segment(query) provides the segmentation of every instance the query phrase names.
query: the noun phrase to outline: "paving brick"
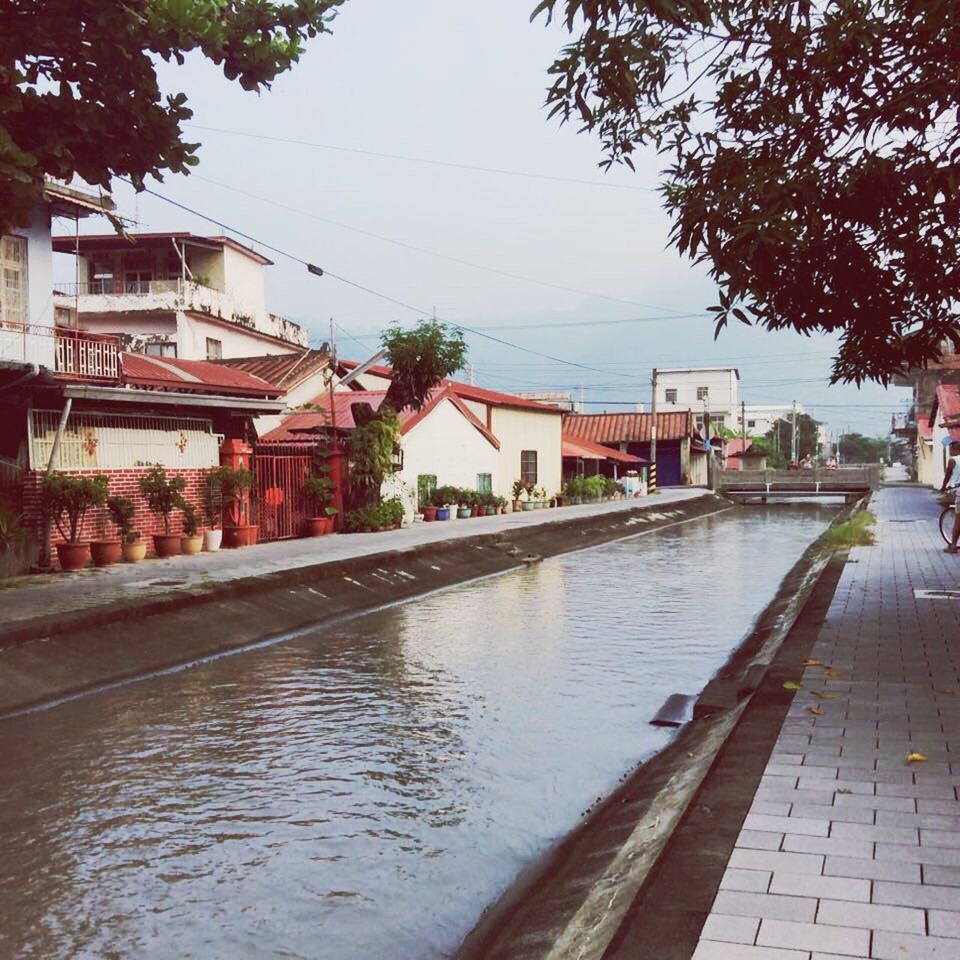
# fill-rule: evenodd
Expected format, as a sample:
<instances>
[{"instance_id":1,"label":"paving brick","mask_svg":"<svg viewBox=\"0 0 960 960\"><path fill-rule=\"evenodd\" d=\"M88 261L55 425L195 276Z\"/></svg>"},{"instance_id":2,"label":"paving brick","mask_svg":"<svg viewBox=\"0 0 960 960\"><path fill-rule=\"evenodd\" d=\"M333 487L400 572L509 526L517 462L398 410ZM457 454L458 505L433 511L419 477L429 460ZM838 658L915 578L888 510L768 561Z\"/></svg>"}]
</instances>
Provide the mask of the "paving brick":
<instances>
[{"instance_id":1,"label":"paving brick","mask_svg":"<svg viewBox=\"0 0 960 960\"><path fill-rule=\"evenodd\" d=\"M938 886L927 883L922 885L884 881L876 881L873 885L872 901L876 903L960 911L960 886Z\"/></svg>"},{"instance_id":2,"label":"paving brick","mask_svg":"<svg viewBox=\"0 0 960 960\"><path fill-rule=\"evenodd\" d=\"M873 937L871 957L881 960L958 960L958 943L955 939L937 938L882 931L877 931Z\"/></svg>"},{"instance_id":3,"label":"paving brick","mask_svg":"<svg viewBox=\"0 0 960 960\"><path fill-rule=\"evenodd\" d=\"M922 845L929 846L960 848L960 832L921 829L920 834L920 841Z\"/></svg>"},{"instance_id":4,"label":"paving brick","mask_svg":"<svg viewBox=\"0 0 960 960\"><path fill-rule=\"evenodd\" d=\"M927 846L914 846L899 844L876 844L874 854L875 859L896 862L912 862L924 864L928 863L933 864L952 866L960 866L960 849L954 848Z\"/></svg>"},{"instance_id":5,"label":"paving brick","mask_svg":"<svg viewBox=\"0 0 960 960\"><path fill-rule=\"evenodd\" d=\"M960 887L960 867L954 866L944 866L929 864L924 864L922 867L923 883L928 884Z\"/></svg>"},{"instance_id":6,"label":"paving brick","mask_svg":"<svg viewBox=\"0 0 960 960\"><path fill-rule=\"evenodd\" d=\"M806 817L813 819L824 819L836 822L845 822L869 824L873 824L875 820L875 810L868 808L842 808L835 806L800 803L793 804L790 816Z\"/></svg>"},{"instance_id":7,"label":"paving brick","mask_svg":"<svg viewBox=\"0 0 960 960\"><path fill-rule=\"evenodd\" d=\"M834 837L813 837L785 834L781 846L782 851L795 853L824 854L841 857L870 859L874 854L874 844L870 841L859 840Z\"/></svg>"},{"instance_id":8,"label":"paving brick","mask_svg":"<svg viewBox=\"0 0 960 960\"><path fill-rule=\"evenodd\" d=\"M691 960L808 960L810 953L803 951L777 949L701 940Z\"/></svg>"},{"instance_id":9,"label":"paving brick","mask_svg":"<svg viewBox=\"0 0 960 960\"><path fill-rule=\"evenodd\" d=\"M783 834L744 829L739 834L736 841L736 846L749 849L778 850L782 844Z\"/></svg>"},{"instance_id":10,"label":"paving brick","mask_svg":"<svg viewBox=\"0 0 960 960\"><path fill-rule=\"evenodd\" d=\"M735 890L753 892L766 892L773 874L769 871L755 870L747 870L735 868L727 868L719 885L721 890Z\"/></svg>"},{"instance_id":11,"label":"paving brick","mask_svg":"<svg viewBox=\"0 0 960 960\"><path fill-rule=\"evenodd\" d=\"M960 956L960 914L953 908L949 911L938 909L932 909L928 910L930 936L941 937L948 937L957 939L957 955Z\"/></svg>"},{"instance_id":12,"label":"paving brick","mask_svg":"<svg viewBox=\"0 0 960 960\"><path fill-rule=\"evenodd\" d=\"M747 829L782 833L803 834L813 836L827 836L830 828L830 820L821 820L809 819L796 816L783 817L755 814L748 814L743 825Z\"/></svg>"},{"instance_id":13,"label":"paving brick","mask_svg":"<svg viewBox=\"0 0 960 960\"><path fill-rule=\"evenodd\" d=\"M725 915L763 918L786 919L811 923L816 915L817 899L722 890L717 894L712 910Z\"/></svg>"},{"instance_id":14,"label":"paving brick","mask_svg":"<svg viewBox=\"0 0 960 960\"><path fill-rule=\"evenodd\" d=\"M760 921L756 918L741 916L731 916L720 913L712 913L707 918L702 929L701 935L703 939L753 945L755 940Z\"/></svg>"},{"instance_id":15,"label":"paving brick","mask_svg":"<svg viewBox=\"0 0 960 960\"><path fill-rule=\"evenodd\" d=\"M778 947L797 950L813 950L857 956L869 956L870 942L870 931L866 929L803 923L782 920L764 919L761 923L757 939L757 945Z\"/></svg>"},{"instance_id":16,"label":"paving brick","mask_svg":"<svg viewBox=\"0 0 960 960\"><path fill-rule=\"evenodd\" d=\"M952 816L928 813L920 813L914 814L895 811L879 811L875 819L878 826L916 827L931 830L960 831L960 816Z\"/></svg>"},{"instance_id":17,"label":"paving brick","mask_svg":"<svg viewBox=\"0 0 960 960\"><path fill-rule=\"evenodd\" d=\"M925 914L923 909L908 907L821 899L816 916L816 923L821 924L862 928L866 930L883 930L922 934L926 932Z\"/></svg>"},{"instance_id":18,"label":"paving brick","mask_svg":"<svg viewBox=\"0 0 960 960\"><path fill-rule=\"evenodd\" d=\"M844 823L838 822L831 825L830 838L858 839L876 842L903 844L914 844L919 842L918 831L912 828L875 826L852 823Z\"/></svg>"},{"instance_id":19,"label":"paving brick","mask_svg":"<svg viewBox=\"0 0 960 960\"><path fill-rule=\"evenodd\" d=\"M770 893L803 897L825 898L835 900L847 900L868 903L871 899L871 882L867 879L855 879L847 877L816 876L799 874L775 873L772 877L769 888Z\"/></svg>"},{"instance_id":20,"label":"paving brick","mask_svg":"<svg viewBox=\"0 0 960 960\"><path fill-rule=\"evenodd\" d=\"M827 856L822 873L826 876L835 876L865 879L880 879L921 883L921 866L917 863L888 862L870 859Z\"/></svg>"},{"instance_id":21,"label":"paving brick","mask_svg":"<svg viewBox=\"0 0 960 960\"><path fill-rule=\"evenodd\" d=\"M876 810L889 810L907 812L914 812L917 801L908 797L895 797L855 794L846 794L836 793L833 805L841 809L852 808L866 808Z\"/></svg>"},{"instance_id":22,"label":"paving brick","mask_svg":"<svg viewBox=\"0 0 960 960\"><path fill-rule=\"evenodd\" d=\"M789 801L776 801L754 800L749 813L762 814L777 816L786 816L790 814L792 805Z\"/></svg>"},{"instance_id":23,"label":"paving brick","mask_svg":"<svg viewBox=\"0 0 960 960\"><path fill-rule=\"evenodd\" d=\"M774 852L740 849L733 849L728 866L736 868L791 872L821 875L824 861L823 856L800 853Z\"/></svg>"}]
</instances>

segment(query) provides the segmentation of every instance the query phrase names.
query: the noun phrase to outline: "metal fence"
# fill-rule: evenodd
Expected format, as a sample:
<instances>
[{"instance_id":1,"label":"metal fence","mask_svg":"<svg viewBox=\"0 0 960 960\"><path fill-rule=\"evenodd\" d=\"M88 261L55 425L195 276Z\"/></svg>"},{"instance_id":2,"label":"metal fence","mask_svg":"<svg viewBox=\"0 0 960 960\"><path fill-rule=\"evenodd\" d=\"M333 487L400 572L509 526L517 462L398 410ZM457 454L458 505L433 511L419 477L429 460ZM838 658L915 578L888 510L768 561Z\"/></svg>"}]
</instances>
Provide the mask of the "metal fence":
<instances>
[{"instance_id":1,"label":"metal fence","mask_svg":"<svg viewBox=\"0 0 960 960\"><path fill-rule=\"evenodd\" d=\"M313 445L257 445L253 458L258 506L259 540L273 540L291 538L303 535L307 519L312 515L304 490L304 482L310 470Z\"/></svg>"}]
</instances>

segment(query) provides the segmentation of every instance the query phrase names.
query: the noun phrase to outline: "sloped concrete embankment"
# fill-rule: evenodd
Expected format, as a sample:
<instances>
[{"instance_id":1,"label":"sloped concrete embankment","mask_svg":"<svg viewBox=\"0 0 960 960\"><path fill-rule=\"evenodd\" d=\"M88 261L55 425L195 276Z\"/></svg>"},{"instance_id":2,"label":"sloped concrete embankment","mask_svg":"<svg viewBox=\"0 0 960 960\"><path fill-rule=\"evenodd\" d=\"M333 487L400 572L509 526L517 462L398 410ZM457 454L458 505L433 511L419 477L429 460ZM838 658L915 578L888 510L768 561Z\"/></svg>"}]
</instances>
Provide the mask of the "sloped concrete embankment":
<instances>
[{"instance_id":1,"label":"sloped concrete embankment","mask_svg":"<svg viewBox=\"0 0 960 960\"><path fill-rule=\"evenodd\" d=\"M784 579L777 594L758 619L752 631L697 699L692 722L683 727L668 747L629 773L619 787L589 812L580 825L530 868L487 910L455 956L461 960L593 960L616 957L638 897L653 874L671 838L758 690L776 680L772 666L789 635L800 632L800 617L814 593L833 593L837 576L823 576L826 569L844 564L824 549L823 536L810 546ZM677 939L677 911L669 912L671 928L660 930L664 938L630 936L626 956L663 960L688 955L668 947L670 938ZM701 878L685 862L679 885L669 895L679 908L686 889L697 886ZM834 526L863 506L864 500L836 517ZM709 864L720 879L726 855ZM699 853L710 860L709 842L702 837ZM739 829L742 813L733 828L734 835Z\"/></svg>"},{"instance_id":2,"label":"sloped concrete embankment","mask_svg":"<svg viewBox=\"0 0 960 960\"><path fill-rule=\"evenodd\" d=\"M285 637L453 585L515 569L536 560L693 520L736 507L715 495L708 494L658 509L655 501L616 514L571 519L522 528L508 534L487 534L235 580L197 590L176 590L143 603L129 600L51 618L41 611L28 622L0 627L0 717L130 679L149 675Z\"/></svg>"}]
</instances>

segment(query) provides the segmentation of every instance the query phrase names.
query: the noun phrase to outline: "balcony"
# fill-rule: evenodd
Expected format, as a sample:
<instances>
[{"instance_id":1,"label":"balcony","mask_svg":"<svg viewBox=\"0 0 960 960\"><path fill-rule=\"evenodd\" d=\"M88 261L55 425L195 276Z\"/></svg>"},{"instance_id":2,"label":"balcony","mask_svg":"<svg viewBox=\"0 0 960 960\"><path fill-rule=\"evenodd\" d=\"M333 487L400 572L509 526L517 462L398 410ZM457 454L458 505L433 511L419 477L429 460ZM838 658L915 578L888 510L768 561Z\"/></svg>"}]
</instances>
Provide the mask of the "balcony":
<instances>
[{"instance_id":1,"label":"balcony","mask_svg":"<svg viewBox=\"0 0 960 960\"><path fill-rule=\"evenodd\" d=\"M116 338L76 330L7 321L0 324L0 359L21 363L33 363L53 370L59 378L98 382L119 382L121 377L120 344Z\"/></svg>"},{"instance_id":2,"label":"balcony","mask_svg":"<svg viewBox=\"0 0 960 960\"><path fill-rule=\"evenodd\" d=\"M219 319L303 347L308 346L307 334L299 325L273 314L253 312L230 294L192 281L182 279L125 281L119 278L109 278L80 283L56 284L55 289L55 304L62 308L77 308L82 323L83 314L100 315L115 313L136 314L155 312L172 313L187 311Z\"/></svg>"}]
</instances>

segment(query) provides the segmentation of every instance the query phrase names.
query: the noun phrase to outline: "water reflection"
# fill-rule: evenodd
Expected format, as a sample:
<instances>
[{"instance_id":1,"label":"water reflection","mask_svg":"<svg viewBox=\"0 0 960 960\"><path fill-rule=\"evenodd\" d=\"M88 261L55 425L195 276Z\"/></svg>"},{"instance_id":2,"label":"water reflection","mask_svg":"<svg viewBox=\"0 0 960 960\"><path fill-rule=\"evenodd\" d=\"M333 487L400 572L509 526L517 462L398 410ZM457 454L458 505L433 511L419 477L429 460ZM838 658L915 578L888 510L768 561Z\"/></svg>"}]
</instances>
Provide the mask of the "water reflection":
<instances>
[{"instance_id":1,"label":"water reflection","mask_svg":"<svg viewBox=\"0 0 960 960\"><path fill-rule=\"evenodd\" d=\"M130 686L0 724L0 957L197 957L422 958L448 955L485 905L628 767L666 743L667 732L647 726L653 712L672 691L696 691L726 658L796 558L828 521L831 511L807 505L741 511L560 558L522 572L451 590L317 634Z\"/></svg>"}]
</instances>

